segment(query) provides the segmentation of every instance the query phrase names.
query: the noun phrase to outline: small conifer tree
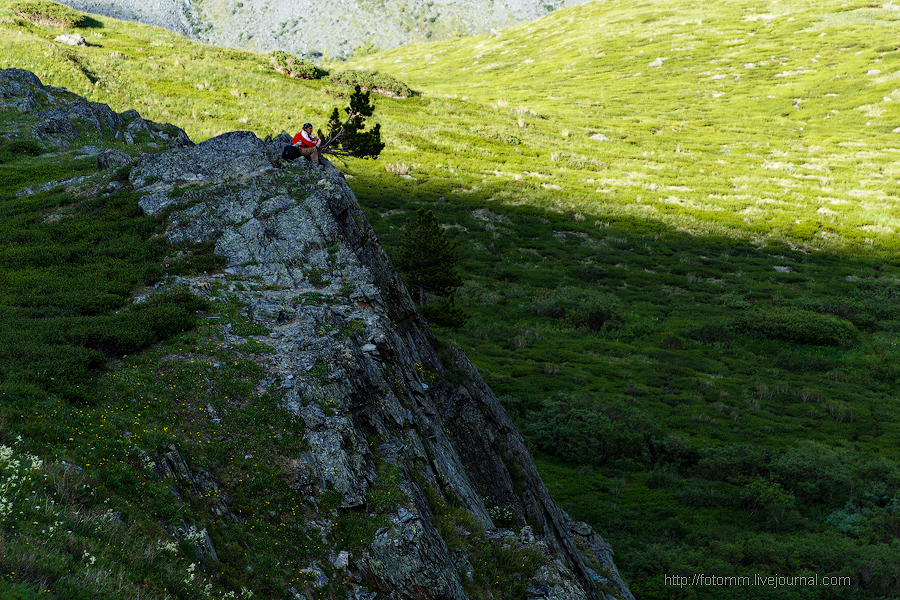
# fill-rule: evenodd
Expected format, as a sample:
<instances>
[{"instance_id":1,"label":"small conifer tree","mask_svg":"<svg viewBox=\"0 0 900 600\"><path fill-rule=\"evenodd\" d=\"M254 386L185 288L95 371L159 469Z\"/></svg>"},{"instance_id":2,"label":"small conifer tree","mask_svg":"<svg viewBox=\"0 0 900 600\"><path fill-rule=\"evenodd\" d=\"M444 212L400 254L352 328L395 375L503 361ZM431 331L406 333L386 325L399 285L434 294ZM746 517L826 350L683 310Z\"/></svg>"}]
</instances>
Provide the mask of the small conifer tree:
<instances>
[{"instance_id":1,"label":"small conifer tree","mask_svg":"<svg viewBox=\"0 0 900 600\"><path fill-rule=\"evenodd\" d=\"M374 107L370 102L370 95L369 91L363 92L358 84L350 98L349 105L344 110L348 116L342 123L339 110L335 107L329 120L327 137L320 129L318 133L319 138L324 140L319 149L325 153L342 156L351 156L361 158L377 158L384 146L380 137L380 124L375 124L369 131L364 131L366 119L374 115Z\"/></svg>"},{"instance_id":2,"label":"small conifer tree","mask_svg":"<svg viewBox=\"0 0 900 600\"><path fill-rule=\"evenodd\" d=\"M420 208L415 219L408 219L406 226L406 230L401 237L397 263L397 267L413 294L424 315L433 323L454 327L461 326L467 318L464 312L454 305L453 293L462 283L462 279L454 268L459 256L457 244L448 238L431 211ZM446 302L437 306L428 304L429 296L446 297Z\"/></svg>"}]
</instances>

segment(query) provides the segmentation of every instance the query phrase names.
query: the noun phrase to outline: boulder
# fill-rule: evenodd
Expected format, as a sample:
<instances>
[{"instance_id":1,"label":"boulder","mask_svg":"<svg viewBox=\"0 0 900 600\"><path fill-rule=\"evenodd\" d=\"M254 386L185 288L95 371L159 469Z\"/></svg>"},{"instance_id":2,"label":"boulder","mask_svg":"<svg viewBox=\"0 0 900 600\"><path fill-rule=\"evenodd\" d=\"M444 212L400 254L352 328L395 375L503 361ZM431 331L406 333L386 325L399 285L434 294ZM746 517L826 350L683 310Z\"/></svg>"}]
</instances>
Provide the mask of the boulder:
<instances>
[{"instance_id":1,"label":"boulder","mask_svg":"<svg viewBox=\"0 0 900 600\"><path fill-rule=\"evenodd\" d=\"M22 113L28 113L40 107L42 103L48 103L52 98L35 75L29 71L18 69L5 69L0 71L0 106L15 109Z\"/></svg>"},{"instance_id":2,"label":"boulder","mask_svg":"<svg viewBox=\"0 0 900 600\"><path fill-rule=\"evenodd\" d=\"M108 149L98 153L96 156L98 169L102 171L110 168L114 168L126 165L134 161L134 159L129 155L121 151L113 149Z\"/></svg>"},{"instance_id":3,"label":"boulder","mask_svg":"<svg viewBox=\"0 0 900 600\"><path fill-rule=\"evenodd\" d=\"M124 125L124 120L121 115L113 111L105 104L89 102L82 100L75 100L64 105L45 110L35 115L46 121L68 121L73 130L72 120L86 124L86 131L91 130L98 135L112 138L120 125Z\"/></svg>"},{"instance_id":4,"label":"boulder","mask_svg":"<svg viewBox=\"0 0 900 600\"><path fill-rule=\"evenodd\" d=\"M76 46L86 46L87 43L84 37L79 34L61 34L54 39L54 41L69 45Z\"/></svg>"}]
</instances>

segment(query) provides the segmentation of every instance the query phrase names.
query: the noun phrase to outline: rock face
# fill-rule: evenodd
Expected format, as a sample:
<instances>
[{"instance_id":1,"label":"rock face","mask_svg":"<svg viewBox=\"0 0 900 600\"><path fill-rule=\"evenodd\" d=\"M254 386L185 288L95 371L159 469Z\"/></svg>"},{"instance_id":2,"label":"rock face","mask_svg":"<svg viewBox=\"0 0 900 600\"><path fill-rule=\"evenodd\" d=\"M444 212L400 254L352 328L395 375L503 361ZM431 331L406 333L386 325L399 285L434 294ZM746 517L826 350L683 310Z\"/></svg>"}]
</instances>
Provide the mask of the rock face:
<instances>
[{"instance_id":1,"label":"rock face","mask_svg":"<svg viewBox=\"0 0 900 600\"><path fill-rule=\"evenodd\" d=\"M306 424L310 453L301 458L300 479L313 488L339 491L341 508L360 507L377 477L376 464L381 459L399 467L410 502L398 511L393 526L380 530L365 554L349 558L351 566L371 588L399 598L467 598L462 582L465 558L454 557L437 529L428 494L455 498L488 532L498 530L490 515L493 507L508 507L517 533L506 532L511 544L541 548L548 561L533 575L534 598L599 598L608 593L631 597L613 565L610 547L585 524L572 522L553 502L514 426L483 379L461 351L441 347L419 314L342 174L326 160L320 167L301 159L294 164L279 164L280 144L262 142L249 132L232 132L192 147L142 157L130 174L134 189L146 192L140 204L147 213L169 209L169 240L174 243L214 242L217 253L226 257L225 275L252 291L236 291L254 321L272 332L256 339L277 349L265 368L271 382L283 391L283 402ZM190 281L199 294L209 287L209 277ZM335 334L355 324L357 333L347 340ZM201 185L181 194L170 194L183 184ZM383 441L373 450L365 439L374 435ZM297 298L315 294L315 304Z\"/></svg>"},{"instance_id":2,"label":"rock face","mask_svg":"<svg viewBox=\"0 0 900 600\"><path fill-rule=\"evenodd\" d=\"M65 0L61 3L79 10L162 27L206 43L265 52L279 50L315 57L325 54L333 58L346 58L358 47L392 48L407 44L464 35L480 34L539 18L560 7L581 4L585 0L445 0L438 2L427 0L402 0L388 3L369 0L342 1L336 4L325 4L311 0L244 0L238 3L227 0L162 0L150 3L133 0Z\"/></svg>"},{"instance_id":3,"label":"rock face","mask_svg":"<svg viewBox=\"0 0 900 600\"><path fill-rule=\"evenodd\" d=\"M174 244L211 244L225 260L225 271L171 282L216 302L215 288L226 289L265 334L240 337L228 324L221 326L225 345L237 355L248 342L262 343L275 350L255 360L264 373L259 394L277 392L279 402L301 423L309 450L289 458L294 491L306 498L335 497L337 510L361 511L385 468L391 468L400 503L380 516L384 523L364 549L334 554L330 564L348 575L343 588L347 598L446 599L463 600L470 597L474 543L492 543L535 560L522 581L529 598L564 599L633 598L616 570L609 545L585 523L575 523L552 501L521 438L499 402L462 351L442 346L422 319L341 172L326 160L320 167L301 158L294 163L280 162L283 139L261 141L251 132L232 132L194 146L181 130L144 121L133 110L120 114L44 86L29 72L0 70L0 102L9 107L24 107L38 118L30 133L36 138L70 146L96 140L120 141L128 131L145 138L143 147L158 151L132 159L127 181L120 177L101 190L86 178L50 183L111 194L123 185L139 197L138 204L148 214L167 215L167 238ZM139 449L143 461L186 492L209 493L220 489L220 484L171 446L151 454ZM187 524L170 524L179 539L189 539L214 561L217 553L206 531ZM129 153L83 146L107 166L128 170ZM319 567L311 566L307 575L314 586L336 586ZM233 515L229 497L224 495L209 509L217 516ZM333 516L325 513L311 518L327 523Z\"/></svg>"},{"instance_id":4,"label":"rock face","mask_svg":"<svg viewBox=\"0 0 900 600\"><path fill-rule=\"evenodd\" d=\"M84 12L109 16L116 18L164 28L183 35L190 35L193 30L191 23L191 1L175 0L158 0L154 2L146 2L138 0L74 0L70 2L62 2L71 7Z\"/></svg>"}]
</instances>

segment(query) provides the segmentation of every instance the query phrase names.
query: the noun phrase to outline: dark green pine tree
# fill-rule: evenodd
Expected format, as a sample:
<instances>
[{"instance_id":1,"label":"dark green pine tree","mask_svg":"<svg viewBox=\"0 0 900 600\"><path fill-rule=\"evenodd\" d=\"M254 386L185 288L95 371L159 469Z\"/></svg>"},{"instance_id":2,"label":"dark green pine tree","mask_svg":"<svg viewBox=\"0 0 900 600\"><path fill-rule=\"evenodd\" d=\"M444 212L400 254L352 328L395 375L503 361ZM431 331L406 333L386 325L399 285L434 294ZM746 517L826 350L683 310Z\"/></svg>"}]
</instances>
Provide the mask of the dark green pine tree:
<instances>
[{"instance_id":1,"label":"dark green pine tree","mask_svg":"<svg viewBox=\"0 0 900 600\"><path fill-rule=\"evenodd\" d=\"M321 152L342 156L351 156L361 158L377 158L384 146L380 137L380 124L376 124L368 131L364 131L366 119L374 115L374 107L370 102L370 95L368 91L362 92L360 86L356 86L347 106L344 110L348 116L342 123L339 109L334 109L328 123L328 136L323 135L321 129L318 133L319 138L323 140L321 147Z\"/></svg>"},{"instance_id":2,"label":"dark green pine tree","mask_svg":"<svg viewBox=\"0 0 900 600\"><path fill-rule=\"evenodd\" d=\"M397 263L398 270L411 290L424 315L433 323L453 327L461 326L467 319L465 313L454 305L453 293L462 283L461 277L455 269L459 254L456 243L448 238L431 211L420 208L415 219L409 219L406 224L406 229L401 238ZM446 298L446 302L437 306L428 305L429 296L437 296Z\"/></svg>"}]
</instances>

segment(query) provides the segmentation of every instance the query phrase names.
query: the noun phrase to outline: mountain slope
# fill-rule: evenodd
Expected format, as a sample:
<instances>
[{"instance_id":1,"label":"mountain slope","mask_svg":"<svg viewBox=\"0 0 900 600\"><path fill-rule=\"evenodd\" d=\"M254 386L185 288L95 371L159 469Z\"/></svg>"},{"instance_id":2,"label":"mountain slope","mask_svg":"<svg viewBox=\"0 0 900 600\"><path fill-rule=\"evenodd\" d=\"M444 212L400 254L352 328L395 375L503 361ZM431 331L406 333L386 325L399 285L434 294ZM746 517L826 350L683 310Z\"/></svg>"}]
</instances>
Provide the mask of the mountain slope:
<instances>
[{"instance_id":1,"label":"mountain slope","mask_svg":"<svg viewBox=\"0 0 900 600\"><path fill-rule=\"evenodd\" d=\"M538 18L558 8L580 3L580 1L554 0L550 2L538 2L534 0L502 0L495 2L468 0L446 0L439 2L415 0L388 3L378 0L351 0L332 5L309 1L281 0L273 2L265 0L245 0L241 2L226 0L171 0L150 4L128 0L67 0L62 3L82 11L159 26L203 42L264 53L279 50L317 58L325 55L333 59L347 58L358 48L385 49L421 41L479 34Z\"/></svg>"},{"instance_id":2,"label":"mountain slope","mask_svg":"<svg viewBox=\"0 0 900 600\"><path fill-rule=\"evenodd\" d=\"M175 252L169 263L183 263L183 253L205 246L223 259L224 271L167 278L134 301L119 302L115 314L134 314L160 298L193 295L204 301L200 325L144 355L125 349L116 332L72 338L73 349L99 349L116 362L98 379L73 379L64 362L52 365L36 380L19 375L31 366L29 355L16 365L13 336L4 330L2 449L3 574L15 584L40 584L51 597L68 597L80 585L80 596L126 597L174 592L178 597L297 596L300 589L312 597L468 598L481 596L579 598L631 597L613 565L608 545L586 525L574 523L553 503L511 421L462 351L441 348L416 309L343 176L330 164L282 164L277 158L284 141L265 143L249 132L232 132L194 146L182 133L143 122L133 111L123 116L44 86L25 70L1 71L4 134L40 160L48 149L95 154L101 171L27 188L4 186L6 211L17 212L16 199L56 196L76 228L91 220L84 207L92 201L133 203L146 214L168 220L164 235ZM116 551L124 536L155 561L138 569ZM90 436L57 421L59 412L89 413ZM99 150L110 145L153 152L163 140L173 149L134 157L121 150ZM30 302L4 289L6 315ZM74 386L49 393L43 379L69 379ZM84 492L68 497L64 478L74 478ZM489 555L506 557L504 566L483 563ZM58 484L32 496L51 475ZM149 133L157 146L133 140Z\"/></svg>"},{"instance_id":3,"label":"mountain slope","mask_svg":"<svg viewBox=\"0 0 900 600\"><path fill-rule=\"evenodd\" d=\"M635 5L629 2L597 2L556 12L546 18L463 43L446 42L401 48L349 63L353 67L388 71L433 98L450 97L483 111L459 109L458 116L427 124L425 115L406 118L417 125L415 136L443 148L453 136L494 136L495 146L471 143L472 166L464 168L481 174L484 184L505 190L513 201L656 220L695 233L722 233L756 238L781 237L816 247L857 246L886 250L896 250L896 153L900 115L896 77L900 53L891 41L900 27L900 11L860 2L841 4L827 1L801 4L737 0L705 5L688 3ZM446 174L414 151L400 156L421 164L420 177L431 180Z\"/></svg>"}]
</instances>

